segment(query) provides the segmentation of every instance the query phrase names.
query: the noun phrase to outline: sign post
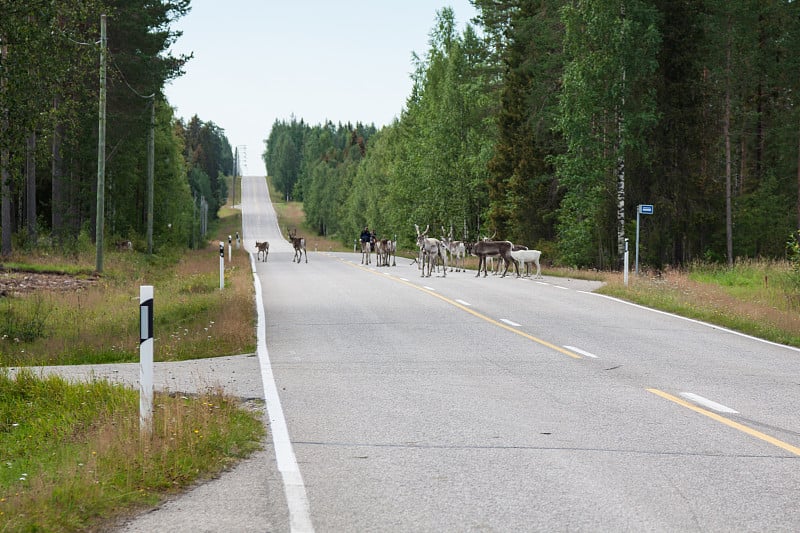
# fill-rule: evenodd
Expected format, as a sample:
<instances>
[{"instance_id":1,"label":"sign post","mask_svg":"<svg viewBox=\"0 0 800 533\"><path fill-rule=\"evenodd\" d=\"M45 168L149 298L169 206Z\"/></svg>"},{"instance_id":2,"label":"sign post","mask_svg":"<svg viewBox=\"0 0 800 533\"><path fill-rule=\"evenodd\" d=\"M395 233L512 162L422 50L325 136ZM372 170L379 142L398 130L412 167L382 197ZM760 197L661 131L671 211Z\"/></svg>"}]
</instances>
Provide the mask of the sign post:
<instances>
[{"instance_id":1,"label":"sign post","mask_svg":"<svg viewBox=\"0 0 800 533\"><path fill-rule=\"evenodd\" d=\"M636 238L635 266L635 270L637 277L639 273L639 237L640 219L640 215L651 215L654 213L654 209L653 205L645 204L640 204L637 208Z\"/></svg>"},{"instance_id":2,"label":"sign post","mask_svg":"<svg viewBox=\"0 0 800 533\"><path fill-rule=\"evenodd\" d=\"M153 342L153 298L154 294L153 286L140 286L140 433L149 435L152 431L153 385Z\"/></svg>"}]
</instances>

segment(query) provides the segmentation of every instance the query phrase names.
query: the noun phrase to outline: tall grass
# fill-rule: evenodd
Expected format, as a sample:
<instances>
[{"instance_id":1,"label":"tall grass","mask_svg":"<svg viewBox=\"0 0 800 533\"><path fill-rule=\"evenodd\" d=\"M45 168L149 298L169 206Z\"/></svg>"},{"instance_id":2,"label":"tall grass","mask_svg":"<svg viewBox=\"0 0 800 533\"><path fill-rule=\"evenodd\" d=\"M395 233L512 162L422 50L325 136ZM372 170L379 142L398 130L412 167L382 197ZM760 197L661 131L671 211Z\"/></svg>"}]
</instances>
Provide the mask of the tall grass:
<instances>
[{"instance_id":1,"label":"tall grass","mask_svg":"<svg viewBox=\"0 0 800 533\"><path fill-rule=\"evenodd\" d=\"M711 264L697 263L685 270L669 269L656 275L648 274L630 278L628 287L624 286L621 274L606 275L606 283L598 292L628 300L650 307L705 321L775 342L800 347L800 315L797 311L795 291L791 282L792 268L788 262L762 261L739 261L732 267Z\"/></svg>"},{"instance_id":2,"label":"tall grass","mask_svg":"<svg viewBox=\"0 0 800 533\"><path fill-rule=\"evenodd\" d=\"M249 258L245 249L233 250L231 262L227 262L226 250L225 290L219 291L219 241L211 241L203 248L181 254L148 256L144 254L108 252L104 274L86 288L74 291L33 293L7 297L0 302L0 365L13 366L94 363L131 362L138 360L139 332L139 315L138 302L140 285L154 285L155 358L159 361L230 355L253 352L255 344L253 331L255 319ZM227 235L240 231L241 217L238 211L224 211L215 231L227 242ZM74 256L60 258L49 253L48 257L30 257L24 263L45 260L54 271L61 265L73 266ZM91 266L95 257L85 251L77 260Z\"/></svg>"},{"instance_id":3,"label":"tall grass","mask_svg":"<svg viewBox=\"0 0 800 533\"><path fill-rule=\"evenodd\" d=\"M73 531L104 530L110 523L134 510L153 506L167 493L176 491L222 470L259 447L264 431L259 411L245 410L219 390L209 390L196 397L155 394L152 435L141 434L139 426L137 391L104 381L73 385L58 377L40 378L24 369L11 378L7 371L0 371L0 531Z\"/></svg>"}]
</instances>

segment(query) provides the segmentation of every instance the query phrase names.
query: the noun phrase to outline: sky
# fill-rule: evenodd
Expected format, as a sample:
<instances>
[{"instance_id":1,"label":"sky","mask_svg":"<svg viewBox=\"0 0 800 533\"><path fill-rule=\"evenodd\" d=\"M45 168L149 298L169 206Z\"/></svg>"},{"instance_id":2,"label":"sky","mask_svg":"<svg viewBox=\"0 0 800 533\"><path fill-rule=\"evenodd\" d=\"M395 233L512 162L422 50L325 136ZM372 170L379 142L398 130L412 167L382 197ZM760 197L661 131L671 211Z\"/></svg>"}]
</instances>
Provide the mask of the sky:
<instances>
[{"instance_id":1,"label":"sky","mask_svg":"<svg viewBox=\"0 0 800 533\"><path fill-rule=\"evenodd\" d=\"M302 119L312 126L326 122L375 124L379 129L399 116L411 91L412 53L425 57L437 12L445 7L452 7L460 33L477 13L468 0L359 0L348 2L321 0L192 0L190 13L172 24L172 29L184 32L171 48L172 55L193 53L194 57L185 65L185 74L166 85L165 93L177 116L187 121L194 115L223 129L232 147L242 154L242 175L266 175L262 156L270 129L276 120Z\"/></svg>"}]
</instances>

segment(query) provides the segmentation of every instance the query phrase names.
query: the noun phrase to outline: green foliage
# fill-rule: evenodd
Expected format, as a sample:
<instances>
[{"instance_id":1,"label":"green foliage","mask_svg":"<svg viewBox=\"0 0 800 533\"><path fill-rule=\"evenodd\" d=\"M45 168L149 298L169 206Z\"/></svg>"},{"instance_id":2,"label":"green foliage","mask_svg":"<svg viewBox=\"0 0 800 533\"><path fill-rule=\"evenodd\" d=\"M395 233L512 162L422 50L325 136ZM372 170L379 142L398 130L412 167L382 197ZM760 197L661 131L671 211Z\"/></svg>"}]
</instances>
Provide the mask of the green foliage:
<instances>
[{"instance_id":1,"label":"green foliage","mask_svg":"<svg viewBox=\"0 0 800 533\"><path fill-rule=\"evenodd\" d=\"M1 146L10 157L1 159L3 175L9 174L9 197L3 208L21 214L2 230L4 235L14 233L25 236L16 242L33 248L36 236L18 231L35 218L37 233L63 245L81 241L87 221L94 223L97 169L98 34L101 14L107 14L108 58L106 121L106 235L122 235L133 240L146 233L144 212L146 199L147 153L151 95L158 101L156 117L156 196L168 195L169 205L157 206L155 244L187 243L186 214L191 212L191 197L182 192L187 178L182 168L181 145L173 129L172 109L160 98L164 83L180 74L188 57L171 55L169 48L178 34L169 25L189 11L189 0L106 2L99 1L18 3L4 0L0 2L0 43L5 51L0 71ZM35 130L35 168L26 169L26 144ZM35 208L26 207L25 181L36 181ZM173 232L159 233L161 216L172 224Z\"/></svg>"},{"instance_id":2,"label":"green foliage","mask_svg":"<svg viewBox=\"0 0 800 533\"><path fill-rule=\"evenodd\" d=\"M0 448L3 460L0 477L0 529L7 531L87 531L104 530L121 517L144 506L152 506L174 490L189 486L206 476L212 476L258 448L264 430L258 412L251 412L217 390L210 390L193 397L156 394L151 438L142 438L139 426L139 404L137 391L103 380L72 384L59 377L38 377L24 369L11 376L7 370L0 371Z\"/></svg>"},{"instance_id":3,"label":"green foliage","mask_svg":"<svg viewBox=\"0 0 800 533\"><path fill-rule=\"evenodd\" d=\"M232 173L232 154L229 142L221 129L212 122L204 122L194 115L187 124L178 123L178 128L181 132L185 146L185 163L188 170L188 176L191 195L199 205L200 199L204 198L208 205L209 214L210 218L216 218L220 209L227 201L227 183L224 178L225 173Z\"/></svg>"},{"instance_id":4,"label":"green foliage","mask_svg":"<svg viewBox=\"0 0 800 533\"><path fill-rule=\"evenodd\" d=\"M5 342L23 342L28 343L44 337L46 333L46 327L51 310L45 303L43 298L37 297L26 305L16 304L6 297L0 309L0 338Z\"/></svg>"}]
</instances>

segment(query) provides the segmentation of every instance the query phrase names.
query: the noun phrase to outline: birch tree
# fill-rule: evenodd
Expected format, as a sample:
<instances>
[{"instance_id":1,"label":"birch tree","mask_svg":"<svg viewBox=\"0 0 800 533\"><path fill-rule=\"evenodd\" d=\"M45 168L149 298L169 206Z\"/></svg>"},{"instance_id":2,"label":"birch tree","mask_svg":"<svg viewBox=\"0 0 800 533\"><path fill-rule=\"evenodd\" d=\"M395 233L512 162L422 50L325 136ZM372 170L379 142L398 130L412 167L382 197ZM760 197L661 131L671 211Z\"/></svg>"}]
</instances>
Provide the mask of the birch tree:
<instances>
[{"instance_id":1,"label":"birch tree","mask_svg":"<svg viewBox=\"0 0 800 533\"><path fill-rule=\"evenodd\" d=\"M625 196L626 162L628 158L647 159L647 134L657 120L652 76L656 69L660 37L657 27L657 13L650 2L635 0L605 0L596 2L574 2L563 8L562 17L565 26L564 45L566 58L560 102L561 112L557 124L566 141L566 152L557 160L565 197L559 213L559 227L564 255L572 264L605 266L614 256L619 262L624 247L626 202Z\"/></svg>"}]
</instances>

